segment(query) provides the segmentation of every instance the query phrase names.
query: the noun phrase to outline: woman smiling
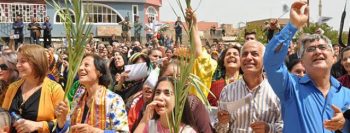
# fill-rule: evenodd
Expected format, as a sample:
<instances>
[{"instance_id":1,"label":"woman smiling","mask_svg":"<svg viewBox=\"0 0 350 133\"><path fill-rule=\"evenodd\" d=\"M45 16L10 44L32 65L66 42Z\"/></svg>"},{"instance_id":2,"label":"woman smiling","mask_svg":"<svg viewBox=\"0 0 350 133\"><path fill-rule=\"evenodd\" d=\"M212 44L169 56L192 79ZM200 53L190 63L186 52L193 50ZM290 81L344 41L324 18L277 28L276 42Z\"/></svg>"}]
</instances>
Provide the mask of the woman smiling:
<instances>
[{"instance_id":1,"label":"woman smiling","mask_svg":"<svg viewBox=\"0 0 350 133\"><path fill-rule=\"evenodd\" d=\"M129 132L127 116L124 103L121 97L111 91L106 89L110 85L111 77L107 66L102 58L97 55L86 55L83 59L78 72L80 86L77 90L73 98L71 105L71 112L70 116L71 120L67 120L68 108L66 102L60 102L56 109L56 116L58 116L58 132L66 132L70 126L71 132L84 133L91 132L95 133L104 132Z\"/></svg>"},{"instance_id":2,"label":"woman smiling","mask_svg":"<svg viewBox=\"0 0 350 133\"><path fill-rule=\"evenodd\" d=\"M2 105L3 99L4 101L6 90L7 92L8 85L17 80L18 80L18 74L19 76L16 66L17 60L17 56L15 52L12 52L8 53L2 53L0 56L0 105Z\"/></svg>"},{"instance_id":3,"label":"woman smiling","mask_svg":"<svg viewBox=\"0 0 350 133\"><path fill-rule=\"evenodd\" d=\"M23 118L16 121L13 126L15 129L11 130L14 132L24 133L25 132L50 132L54 128L55 122L54 108L59 102L63 100L64 94L62 87L57 83L53 81L46 77L48 73L48 59L45 52L44 48L38 45L22 45L18 50L17 59L18 57L18 62L16 66L19 73L21 79L9 85L2 107L3 108L11 113L13 112L21 116Z\"/></svg>"}]
</instances>

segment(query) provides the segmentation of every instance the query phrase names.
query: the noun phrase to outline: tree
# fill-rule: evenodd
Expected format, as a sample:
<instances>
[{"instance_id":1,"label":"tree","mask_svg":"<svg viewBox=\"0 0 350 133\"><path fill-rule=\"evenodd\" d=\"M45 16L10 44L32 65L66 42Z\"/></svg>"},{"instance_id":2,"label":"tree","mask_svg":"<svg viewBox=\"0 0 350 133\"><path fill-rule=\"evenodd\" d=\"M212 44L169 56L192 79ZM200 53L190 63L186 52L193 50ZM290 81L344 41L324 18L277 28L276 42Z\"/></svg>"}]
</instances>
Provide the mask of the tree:
<instances>
[{"instance_id":1,"label":"tree","mask_svg":"<svg viewBox=\"0 0 350 133\"><path fill-rule=\"evenodd\" d=\"M301 31L298 31L295 37L297 39L303 34L305 33L314 34L317 29L320 28L324 31L324 35L328 37L331 40L332 44L338 44L338 33L339 35L338 31L333 29L333 27L331 27L325 23L320 25L321 24L311 23L310 24L308 27L304 27ZM344 43L348 43L346 41L347 33L341 33L343 34L342 39Z\"/></svg>"},{"instance_id":2,"label":"tree","mask_svg":"<svg viewBox=\"0 0 350 133\"><path fill-rule=\"evenodd\" d=\"M237 37L238 42L242 43L242 45L245 41L245 40L244 36L246 32L254 32L252 31L256 32L256 39L260 42L264 44L268 43L267 42L267 38L265 32L263 31L263 27L260 25L254 24L250 24L248 25L243 29L245 30L240 30L240 31L238 35L238 39Z\"/></svg>"}]
</instances>

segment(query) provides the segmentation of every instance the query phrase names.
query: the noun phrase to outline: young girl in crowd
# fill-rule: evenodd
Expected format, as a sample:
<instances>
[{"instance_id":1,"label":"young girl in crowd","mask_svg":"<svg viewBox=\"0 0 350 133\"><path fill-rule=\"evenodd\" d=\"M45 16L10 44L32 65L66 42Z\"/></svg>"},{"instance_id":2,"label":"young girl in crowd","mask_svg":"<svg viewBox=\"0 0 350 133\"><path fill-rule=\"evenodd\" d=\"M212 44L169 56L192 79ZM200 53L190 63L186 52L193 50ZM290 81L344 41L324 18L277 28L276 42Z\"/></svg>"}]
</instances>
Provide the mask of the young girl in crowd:
<instances>
[{"instance_id":1,"label":"young girl in crowd","mask_svg":"<svg viewBox=\"0 0 350 133\"><path fill-rule=\"evenodd\" d=\"M349 47L345 47L342 51L340 55L340 60L342 67L343 65L342 70L343 70L347 73L346 74L338 78L339 82L344 86L350 88L350 47L348 46Z\"/></svg>"},{"instance_id":2,"label":"young girl in crowd","mask_svg":"<svg viewBox=\"0 0 350 133\"><path fill-rule=\"evenodd\" d=\"M135 131L135 132L140 133L155 133L153 132L162 133L167 133L169 132L168 117L171 121L172 117L172 114L174 110L175 106L175 96L174 92L175 90L174 79L170 77L164 77L159 79L157 84L155 88L153 100L150 104L148 104L144 113L143 117ZM184 113L182 117L181 124L180 132L187 133L194 133L196 132L192 127L191 128L193 119L190 112L190 108L188 103L186 99L186 101L185 106L183 112Z\"/></svg>"}]
</instances>

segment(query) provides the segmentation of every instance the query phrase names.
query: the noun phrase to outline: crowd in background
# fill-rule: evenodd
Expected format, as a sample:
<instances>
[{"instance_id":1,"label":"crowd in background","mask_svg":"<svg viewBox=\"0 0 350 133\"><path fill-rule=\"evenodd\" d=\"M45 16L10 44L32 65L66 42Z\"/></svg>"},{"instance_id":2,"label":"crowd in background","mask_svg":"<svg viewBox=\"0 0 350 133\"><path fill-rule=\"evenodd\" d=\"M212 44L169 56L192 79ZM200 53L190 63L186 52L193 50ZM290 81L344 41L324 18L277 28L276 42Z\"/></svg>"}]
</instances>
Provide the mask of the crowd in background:
<instances>
[{"instance_id":1,"label":"crowd in background","mask_svg":"<svg viewBox=\"0 0 350 133\"><path fill-rule=\"evenodd\" d=\"M65 48L58 49L51 46L51 39L45 39L44 47L40 46L35 31L39 27L48 28L46 32L46 38L51 38L48 34L51 29L51 24L37 25L32 28L32 44L23 44L23 33L15 32L21 40L16 40L15 50L7 46L3 47L0 58L0 104L4 111L0 111L0 132L80 132L84 133L93 132L157 132L164 133L169 132L168 120L175 107L175 81L180 71L180 58L188 58L188 54L194 54L195 58L192 73L198 76L203 84L210 89L211 93L203 87L202 92L207 98L213 109L217 111L213 113L203 104L198 91L192 88L183 109L184 113L181 122L181 132L198 132L202 133L219 132L255 132L259 133L276 132L349 132L349 127L350 89L350 47L343 48L336 44L332 44L327 37L318 32L303 35L295 40L292 39L296 31L306 23L308 8L306 4L301 2L295 2L292 6L290 18L291 22L281 29L279 27L267 28L269 42L266 46L256 40L257 36L255 32L245 32L245 42L225 44L222 40L211 41L200 39L197 27L197 19L191 9L187 10L187 19L191 19L194 25L193 36L195 51L191 51L184 45L186 41L182 39L182 31L183 25L179 17L175 25L175 40L170 36L163 34L152 29L156 25L150 17L148 24L144 27L138 23L134 23L135 31L134 39L130 35L131 24L126 20L121 22L123 31L120 40L114 34L107 43L95 42L92 33L85 47L84 56L73 85L69 90L65 90L69 68L69 54ZM132 80L131 70L126 67L137 65L140 72L142 67L146 67L146 76ZM242 100L246 100L241 106L234 108L228 108L223 105ZM143 28L146 32L146 42L141 43L140 32ZM18 28L22 24L14 24L14 28ZM66 92L68 99L63 99Z\"/></svg>"}]
</instances>

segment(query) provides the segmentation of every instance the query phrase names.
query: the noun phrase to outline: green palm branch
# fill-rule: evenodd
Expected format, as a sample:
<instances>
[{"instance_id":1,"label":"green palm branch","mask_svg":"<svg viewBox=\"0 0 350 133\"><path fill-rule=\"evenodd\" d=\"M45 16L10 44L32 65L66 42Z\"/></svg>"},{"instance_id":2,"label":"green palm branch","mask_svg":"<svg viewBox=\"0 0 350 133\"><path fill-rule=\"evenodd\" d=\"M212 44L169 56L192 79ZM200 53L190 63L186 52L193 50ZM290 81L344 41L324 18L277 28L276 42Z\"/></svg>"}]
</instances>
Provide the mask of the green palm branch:
<instances>
[{"instance_id":1,"label":"green palm branch","mask_svg":"<svg viewBox=\"0 0 350 133\"><path fill-rule=\"evenodd\" d=\"M54 0L49 0L51 1L46 0L46 2L56 10L58 15L62 21L64 26L68 47L67 49L69 54L68 57L69 66L68 67L68 74L64 98L66 99L68 96L79 68L81 62L84 56L84 52L87 41L93 25L87 23L87 16L88 12L83 7L83 0L62 0L64 4L58 3ZM57 123L54 124L53 132L57 126ZM73 15L72 13L69 9L73 10ZM70 17L74 15L74 18Z\"/></svg>"},{"instance_id":2,"label":"green palm branch","mask_svg":"<svg viewBox=\"0 0 350 133\"><path fill-rule=\"evenodd\" d=\"M54 8L54 9L58 11L58 14L63 23L65 29L67 44L68 44L68 48L67 48L69 55L68 59L69 63L68 70L69 68L67 83L66 82L65 95L65 99L68 95L70 89L73 83L79 68L81 62L83 57L84 57L84 52L86 44L87 44L88 36L91 32L92 26L91 24L88 24L87 17L88 12L87 9L83 8L83 0L64 0L63 5L62 5L54 0L53 0L49 2L48 1L46 2ZM73 15L72 13L69 9L73 10ZM74 15L74 18L70 17Z\"/></svg>"},{"instance_id":3,"label":"green palm branch","mask_svg":"<svg viewBox=\"0 0 350 133\"><path fill-rule=\"evenodd\" d=\"M203 88L207 90L209 90L209 88L203 84L199 78L195 75L192 73L193 69L194 62L196 57L194 53L192 52L189 57L180 57L179 62L180 72L180 76L176 78L174 85L175 83L175 108L171 116L171 118L168 118L168 122L170 126L170 131L174 133L179 133L180 131L182 117L185 104L185 102L187 99L189 92L190 87L194 87L200 95L200 99L202 99L204 103L209 109L210 105L206 97L201 88ZM193 38L192 33L194 29L192 21L192 19L186 19L186 12L183 7L184 7L181 2L181 0L176 0L176 2L181 10L181 13L185 19L188 27L184 27L187 34L188 34L189 38L189 43L184 45L190 49L190 51L195 51L195 46ZM185 0L186 6L187 9L191 9L191 0ZM173 6L170 5L175 15L177 15L176 11L174 10Z\"/></svg>"}]
</instances>

